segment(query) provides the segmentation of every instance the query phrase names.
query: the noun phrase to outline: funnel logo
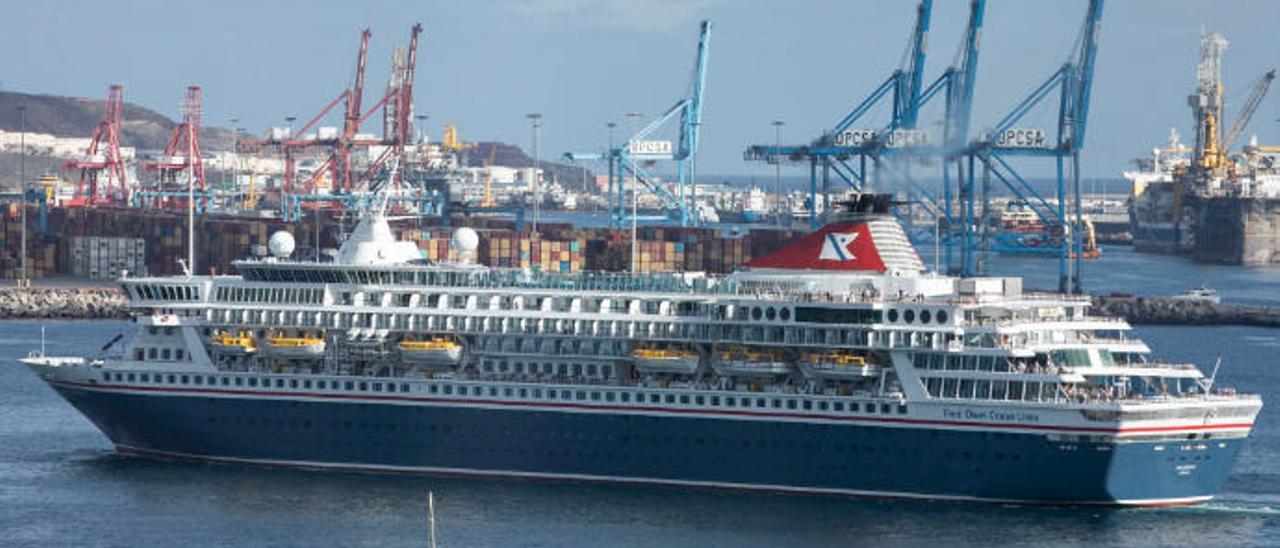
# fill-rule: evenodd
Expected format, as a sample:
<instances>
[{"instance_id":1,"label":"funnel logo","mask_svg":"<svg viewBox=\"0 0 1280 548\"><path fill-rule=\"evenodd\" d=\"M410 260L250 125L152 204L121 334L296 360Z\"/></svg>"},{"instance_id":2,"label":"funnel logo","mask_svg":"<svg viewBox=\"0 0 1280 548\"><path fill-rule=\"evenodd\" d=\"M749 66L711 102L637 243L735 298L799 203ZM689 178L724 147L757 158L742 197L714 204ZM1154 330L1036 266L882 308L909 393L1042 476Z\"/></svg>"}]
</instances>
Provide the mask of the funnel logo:
<instances>
[{"instance_id":1,"label":"funnel logo","mask_svg":"<svg viewBox=\"0 0 1280 548\"><path fill-rule=\"evenodd\" d=\"M846 261L857 260L850 248L851 245L859 234L857 231L846 233L830 232L826 234L825 240L818 259L823 260Z\"/></svg>"}]
</instances>

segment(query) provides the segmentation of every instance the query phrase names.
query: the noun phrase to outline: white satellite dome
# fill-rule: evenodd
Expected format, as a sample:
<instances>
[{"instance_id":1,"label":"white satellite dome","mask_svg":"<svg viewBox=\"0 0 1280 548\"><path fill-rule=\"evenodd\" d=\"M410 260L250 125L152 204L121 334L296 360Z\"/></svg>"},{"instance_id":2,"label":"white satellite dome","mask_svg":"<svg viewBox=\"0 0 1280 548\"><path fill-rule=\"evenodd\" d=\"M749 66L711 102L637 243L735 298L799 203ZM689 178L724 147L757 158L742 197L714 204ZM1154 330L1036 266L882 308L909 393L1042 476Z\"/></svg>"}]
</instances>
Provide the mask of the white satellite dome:
<instances>
[{"instance_id":1,"label":"white satellite dome","mask_svg":"<svg viewBox=\"0 0 1280 548\"><path fill-rule=\"evenodd\" d=\"M270 236L268 243L268 248L270 252L274 257L282 259L287 258L293 253L296 244L294 237L289 233L285 231L277 231Z\"/></svg>"},{"instance_id":2,"label":"white satellite dome","mask_svg":"<svg viewBox=\"0 0 1280 548\"><path fill-rule=\"evenodd\" d=\"M470 262L474 257L479 245L479 236L474 229L467 227L462 227L455 230L451 239L450 245L456 252L458 256L458 260L462 263Z\"/></svg>"},{"instance_id":3,"label":"white satellite dome","mask_svg":"<svg viewBox=\"0 0 1280 548\"><path fill-rule=\"evenodd\" d=\"M454 231L451 242L451 247L460 252L474 252L478 249L479 243L479 235L474 229L467 227L461 227Z\"/></svg>"}]
</instances>

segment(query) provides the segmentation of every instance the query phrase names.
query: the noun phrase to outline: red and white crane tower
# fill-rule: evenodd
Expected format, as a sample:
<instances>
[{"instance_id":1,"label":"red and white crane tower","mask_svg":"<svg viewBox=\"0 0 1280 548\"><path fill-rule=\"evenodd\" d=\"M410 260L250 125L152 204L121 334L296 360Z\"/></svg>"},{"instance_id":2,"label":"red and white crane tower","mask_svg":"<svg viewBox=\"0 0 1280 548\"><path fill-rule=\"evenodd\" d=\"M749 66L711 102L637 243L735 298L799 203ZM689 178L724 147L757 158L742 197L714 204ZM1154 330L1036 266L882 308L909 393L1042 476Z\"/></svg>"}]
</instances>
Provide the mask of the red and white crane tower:
<instances>
[{"instance_id":1,"label":"red and white crane tower","mask_svg":"<svg viewBox=\"0 0 1280 548\"><path fill-rule=\"evenodd\" d=\"M202 89L198 86L188 86L181 108L182 120L174 129L162 156L157 160L144 163L144 170L155 171L157 175L154 187L144 194L146 203L151 206L176 205L185 205L188 185L193 186L195 193L207 197L207 189L199 136L201 128L202 104ZM189 179L185 183L178 181L178 175L186 171Z\"/></svg>"},{"instance_id":2,"label":"red and white crane tower","mask_svg":"<svg viewBox=\"0 0 1280 548\"><path fill-rule=\"evenodd\" d=\"M123 158L120 148L120 130L123 107L123 86L118 84L108 86L104 117L94 131L84 156L63 164L63 171L80 169L80 177L73 200L65 204L75 206L106 205L121 206L127 204L129 189Z\"/></svg>"}]
</instances>

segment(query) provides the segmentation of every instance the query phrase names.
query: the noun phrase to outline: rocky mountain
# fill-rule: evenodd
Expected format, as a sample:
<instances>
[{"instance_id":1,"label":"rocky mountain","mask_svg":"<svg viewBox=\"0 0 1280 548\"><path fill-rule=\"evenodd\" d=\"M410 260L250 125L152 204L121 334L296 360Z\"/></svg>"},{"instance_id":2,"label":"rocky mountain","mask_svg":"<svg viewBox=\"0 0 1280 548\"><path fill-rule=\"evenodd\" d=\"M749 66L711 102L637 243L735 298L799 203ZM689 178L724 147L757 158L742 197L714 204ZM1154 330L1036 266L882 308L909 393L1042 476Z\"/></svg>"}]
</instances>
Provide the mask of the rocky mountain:
<instances>
[{"instance_id":1,"label":"rocky mountain","mask_svg":"<svg viewBox=\"0 0 1280 548\"><path fill-rule=\"evenodd\" d=\"M84 98L12 92L0 92L0 130L13 133L20 130L20 122L17 106L26 106L25 127L28 132L49 134L59 137L89 137L104 117L104 101L100 98ZM122 115L121 145L146 150L157 150L165 147L176 122L157 112L126 101ZM233 134L229 130L213 127L204 127L201 133L202 148L207 151L228 150L233 143Z\"/></svg>"}]
</instances>

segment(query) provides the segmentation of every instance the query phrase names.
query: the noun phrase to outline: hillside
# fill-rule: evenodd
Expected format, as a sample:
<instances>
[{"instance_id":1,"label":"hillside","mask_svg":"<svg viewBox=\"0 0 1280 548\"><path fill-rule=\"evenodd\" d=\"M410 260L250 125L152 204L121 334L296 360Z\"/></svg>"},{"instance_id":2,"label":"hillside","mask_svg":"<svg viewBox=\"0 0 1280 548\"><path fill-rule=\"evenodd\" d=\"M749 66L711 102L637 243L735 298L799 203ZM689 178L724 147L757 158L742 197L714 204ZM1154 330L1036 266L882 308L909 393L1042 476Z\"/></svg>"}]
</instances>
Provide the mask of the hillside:
<instances>
[{"instance_id":1,"label":"hillside","mask_svg":"<svg viewBox=\"0 0 1280 548\"><path fill-rule=\"evenodd\" d=\"M0 130L17 132L20 124L17 108L20 104L26 106L25 126L28 132L49 134L60 137L89 137L103 118L104 107L102 98L83 98L11 92L0 92ZM121 145L146 150L163 149L176 122L159 113L141 106L126 102L122 116ZM229 149L233 141L232 132L221 128L205 127L201 134L202 149L212 151Z\"/></svg>"}]
</instances>

